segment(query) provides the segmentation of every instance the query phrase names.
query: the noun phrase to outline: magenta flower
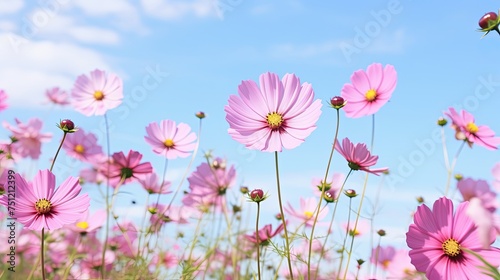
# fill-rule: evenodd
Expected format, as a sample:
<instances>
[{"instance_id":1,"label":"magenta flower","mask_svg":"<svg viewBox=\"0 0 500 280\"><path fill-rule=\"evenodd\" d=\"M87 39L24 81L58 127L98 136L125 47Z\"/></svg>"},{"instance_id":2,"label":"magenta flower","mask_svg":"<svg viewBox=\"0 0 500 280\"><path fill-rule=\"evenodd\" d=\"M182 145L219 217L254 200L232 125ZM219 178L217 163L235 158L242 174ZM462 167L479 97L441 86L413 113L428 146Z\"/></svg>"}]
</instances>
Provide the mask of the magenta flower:
<instances>
[{"instance_id":1,"label":"magenta flower","mask_svg":"<svg viewBox=\"0 0 500 280\"><path fill-rule=\"evenodd\" d=\"M74 223L68 226L68 228L75 232L83 233L87 233L94 232L98 229L102 227L105 222L106 218L106 211L101 209L97 211L91 215L88 208Z\"/></svg>"},{"instance_id":2,"label":"magenta flower","mask_svg":"<svg viewBox=\"0 0 500 280\"><path fill-rule=\"evenodd\" d=\"M396 252L395 248L392 246L380 247L382 246L376 246L378 247L372 249L372 253L371 255L370 262L376 264L382 268L382 269L387 270L391 262L394 260Z\"/></svg>"},{"instance_id":3,"label":"magenta flower","mask_svg":"<svg viewBox=\"0 0 500 280\"><path fill-rule=\"evenodd\" d=\"M146 128L147 136L145 136L145 141L152 146L155 153L163 155L168 159L174 159L178 157L183 158L188 157L196 147L196 136L194 132L191 132L191 128L187 124L183 123L176 124L174 121L168 120L161 120L160 125L154 122L149 124Z\"/></svg>"},{"instance_id":4,"label":"magenta flower","mask_svg":"<svg viewBox=\"0 0 500 280\"><path fill-rule=\"evenodd\" d=\"M315 124L321 114L321 103L319 99L314 101L314 91L309 83L300 84L300 79L293 74L286 74L280 82L278 75L271 73L260 74L260 89L254 81L242 81L238 88L238 95L230 95L228 103L225 107L226 117L230 127L228 131L232 138L249 148L269 152L282 151L282 146L286 149L292 149L300 145L316 128Z\"/></svg>"},{"instance_id":5,"label":"magenta flower","mask_svg":"<svg viewBox=\"0 0 500 280\"><path fill-rule=\"evenodd\" d=\"M76 132L67 134L65 140L63 144L63 148L67 153L70 156L84 162L91 162L97 157L102 156L102 148L97 142L97 137L92 133L86 133L83 129L79 128Z\"/></svg>"},{"instance_id":6,"label":"magenta flower","mask_svg":"<svg viewBox=\"0 0 500 280\"><path fill-rule=\"evenodd\" d=\"M69 96L67 92L63 90L58 87L52 87L54 88L47 89L45 94L48 99L49 102L56 105L60 105L62 106L70 104L69 100Z\"/></svg>"},{"instance_id":7,"label":"magenta flower","mask_svg":"<svg viewBox=\"0 0 500 280\"><path fill-rule=\"evenodd\" d=\"M15 138L17 140L11 145L12 153L19 155L24 158L29 157L36 160L40 157L41 151L41 146L42 142L47 142L51 139L52 135L51 133L40 133L43 123L40 119L36 118L32 118L27 123L23 123L17 119L15 119L17 127L13 126L6 122L3 123L5 128L11 131L12 135L11 137Z\"/></svg>"},{"instance_id":8,"label":"magenta flower","mask_svg":"<svg viewBox=\"0 0 500 280\"><path fill-rule=\"evenodd\" d=\"M7 107L8 109L8 105L6 101L8 96L7 95L5 91L1 89L0 90L0 111L2 111L6 109Z\"/></svg>"},{"instance_id":9,"label":"magenta flower","mask_svg":"<svg viewBox=\"0 0 500 280\"><path fill-rule=\"evenodd\" d=\"M244 235L244 237L248 240L253 243L257 243L257 235L258 233L259 240L259 244L261 245L265 245L269 244L269 240L277 235L283 231L284 227L283 223L279 225L273 233L272 226L272 224L268 224L258 231L256 235L255 231L253 234L248 235Z\"/></svg>"},{"instance_id":10,"label":"magenta flower","mask_svg":"<svg viewBox=\"0 0 500 280\"><path fill-rule=\"evenodd\" d=\"M89 207L90 199L87 194L80 195L81 187L77 178L69 177L55 190L56 180L54 174L47 170L37 172L33 182L28 183L18 174L15 175L16 185L16 207L13 217L27 228L33 230L40 230L43 228L50 230L58 229L66 225L74 223ZM6 207L9 202L7 196L4 195L0 197L0 203Z\"/></svg>"},{"instance_id":11,"label":"magenta flower","mask_svg":"<svg viewBox=\"0 0 500 280\"><path fill-rule=\"evenodd\" d=\"M457 188L462 195L464 201L470 201L473 197L479 198L483 207L494 213L498 207L498 203L496 199L497 194L491 190L487 181L483 180L475 180L471 178L464 178L457 182Z\"/></svg>"},{"instance_id":12,"label":"magenta flower","mask_svg":"<svg viewBox=\"0 0 500 280\"><path fill-rule=\"evenodd\" d=\"M87 116L98 115L104 115L106 111L117 107L122 103L123 95L123 89L122 80L114 74L107 74L103 71L96 69L90 73L90 77L82 75L77 78L72 91L73 105L77 111Z\"/></svg>"},{"instance_id":13,"label":"magenta flower","mask_svg":"<svg viewBox=\"0 0 500 280\"><path fill-rule=\"evenodd\" d=\"M448 279L482 279L486 277L478 267L483 265L480 260L463 249L474 251L495 267L500 266L500 252L498 248L483 249L478 236L477 228L472 219L468 217L466 213L469 202L464 202L459 205L455 214L453 212L453 204L450 199L443 197L435 202L432 210L425 205L420 205L414 216L414 224L411 224L406 235L407 244L411 249L409 253L412 263L418 271L424 272L429 280ZM495 241L492 237L490 244Z\"/></svg>"},{"instance_id":14,"label":"magenta flower","mask_svg":"<svg viewBox=\"0 0 500 280\"><path fill-rule=\"evenodd\" d=\"M111 186L116 187L121 183L122 185L128 183L132 182L154 171L150 162L140 163L143 155L136 151L130 150L126 157L123 152L118 152L113 154L110 169L109 177ZM106 175L106 163L102 167Z\"/></svg>"},{"instance_id":15,"label":"magenta flower","mask_svg":"<svg viewBox=\"0 0 500 280\"><path fill-rule=\"evenodd\" d=\"M378 156L372 156L368 150L365 144L359 143L355 145L347 138L343 138L342 145L341 147L338 142L335 144L335 148L348 162L348 166L353 170L360 170L371 173L377 175L384 172L388 171L388 168L369 169L369 167L375 165L378 159Z\"/></svg>"},{"instance_id":16,"label":"magenta flower","mask_svg":"<svg viewBox=\"0 0 500 280\"><path fill-rule=\"evenodd\" d=\"M344 108L347 117L357 118L360 117L374 114L385 104L389 101L396 86L397 82L397 73L392 65L387 65L384 67L378 63L374 63L369 65L366 71L362 70L358 70L353 73L351 77L351 84L345 84L341 91L341 95L347 102Z\"/></svg>"},{"instance_id":17,"label":"magenta flower","mask_svg":"<svg viewBox=\"0 0 500 280\"><path fill-rule=\"evenodd\" d=\"M497 146L500 145L500 137L495 137L495 132L487 126L483 125L479 125L479 126L475 123L474 116L468 112L463 109L459 115L454 108L449 108L449 112L445 112L445 115L449 117L452 121L452 128L456 130L457 134L463 133L465 139L471 147L475 143L488 149L493 150L497 149Z\"/></svg>"}]
</instances>

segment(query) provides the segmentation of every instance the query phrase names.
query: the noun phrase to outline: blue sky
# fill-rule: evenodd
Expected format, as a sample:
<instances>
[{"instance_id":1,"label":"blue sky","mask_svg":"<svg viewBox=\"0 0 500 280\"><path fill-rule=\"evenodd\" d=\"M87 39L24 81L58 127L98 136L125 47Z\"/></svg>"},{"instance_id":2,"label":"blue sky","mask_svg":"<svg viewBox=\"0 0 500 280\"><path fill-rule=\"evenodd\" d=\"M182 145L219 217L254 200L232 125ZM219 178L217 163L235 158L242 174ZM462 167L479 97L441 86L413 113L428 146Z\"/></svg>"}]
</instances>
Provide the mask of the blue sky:
<instances>
[{"instance_id":1,"label":"blue sky","mask_svg":"<svg viewBox=\"0 0 500 280\"><path fill-rule=\"evenodd\" d=\"M120 108L109 112L111 122L112 152L131 149L140 150L159 172L163 167L163 160L154 154L143 140L146 124L164 119L189 123L196 131L198 122L193 113L202 110L208 115L203 124L201 151L213 149L215 155L225 157L238 168L238 183L269 190L275 196L273 154L247 150L229 137L223 109L230 94L235 94L241 80L257 80L260 74L268 71L280 74L294 73L313 86L317 97L323 100L323 113L315 131L299 148L280 154L285 199L297 204L299 197L311 197L310 182L313 176L322 178L332 141L336 113L326 105L331 96L339 95L343 84L350 82L351 73L374 62L394 65L398 73L398 84L391 100L377 113L374 152L381 157L377 165L390 167L391 175L386 178L381 192L383 209L377 221L377 227L400 228L391 238L396 242L403 242L402 235L409 222L408 214L416 207L415 196L423 195L430 202L441 195L446 175L440 143L435 142L436 120L451 106L474 113L477 124L485 124L500 133L497 110L500 103L500 75L497 66L499 36L493 33L482 39L476 23L483 14L498 8L493 1L457 1L449 5L406 0L357 2L208 0L180 1L152 0L130 1L91 1L53 0L35 3L19 0L0 3L0 85L9 95L10 108L1 113L1 119L13 123L14 116L26 122L30 117L41 117L45 122L44 131L51 131L55 136L52 142L44 146L44 155L38 163L19 167L23 168L46 168L60 137L54 125L60 118L71 118L82 128L93 131L103 123L100 117L87 118L71 110L43 105L45 89L55 86L70 90L77 76L97 68L116 73L124 79L125 102ZM491 167L500 160L499 152L477 147L464 147L455 170L469 177L491 180ZM371 118L347 119L342 111L339 138L349 137L353 142L370 143ZM168 178L176 182L188 159L169 162ZM345 162L336 155L331 172L348 172ZM451 130L445 129L451 155L459 148ZM369 179L369 193L372 199L380 180L374 176ZM361 174L356 174L346 186L360 190ZM156 76L157 86L144 90L143 79ZM270 215L278 211L273 202L266 206ZM77 175L73 169L65 168L65 175ZM1 128L0 137L7 138L7 132ZM143 200L138 192L137 201ZM199 155L196 164L203 160Z\"/></svg>"}]
</instances>

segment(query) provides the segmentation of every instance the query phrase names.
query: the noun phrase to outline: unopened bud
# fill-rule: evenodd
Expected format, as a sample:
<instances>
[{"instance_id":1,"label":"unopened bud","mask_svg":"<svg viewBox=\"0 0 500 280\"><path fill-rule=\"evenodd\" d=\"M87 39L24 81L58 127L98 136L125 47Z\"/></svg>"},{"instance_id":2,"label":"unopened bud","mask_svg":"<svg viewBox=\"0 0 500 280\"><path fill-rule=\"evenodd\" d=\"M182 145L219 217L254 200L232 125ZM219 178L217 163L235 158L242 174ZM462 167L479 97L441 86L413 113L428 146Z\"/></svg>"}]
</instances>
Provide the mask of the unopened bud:
<instances>
[{"instance_id":1,"label":"unopened bud","mask_svg":"<svg viewBox=\"0 0 500 280\"><path fill-rule=\"evenodd\" d=\"M447 120L445 118L441 117L440 117L437 122L438 125L441 126L445 126L447 124Z\"/></svg>"},{"instance_id":2,"label":"unopened bud","mask_svg":"<svg viewBox=\"0 0 500 280\"><path fill-rule=\"evenodd\" d=\"M345 190L344 193L347 196L351 198L353 198L357 196L357 195L356 191L352 189L347 189L349 190Z\"/></svg>"}]
</instances>

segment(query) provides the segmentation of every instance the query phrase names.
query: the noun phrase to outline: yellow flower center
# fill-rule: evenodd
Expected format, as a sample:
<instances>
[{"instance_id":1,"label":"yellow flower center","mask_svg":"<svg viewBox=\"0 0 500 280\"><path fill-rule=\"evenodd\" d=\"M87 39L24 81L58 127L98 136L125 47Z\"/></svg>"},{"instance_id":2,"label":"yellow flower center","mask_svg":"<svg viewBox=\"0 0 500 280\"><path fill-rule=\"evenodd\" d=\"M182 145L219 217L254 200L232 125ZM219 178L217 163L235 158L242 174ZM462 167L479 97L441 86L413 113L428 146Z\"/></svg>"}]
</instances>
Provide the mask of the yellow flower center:
<instances>
[{"instance_id":1,"label":"yellow flower center","mask_svg":"<svg viewBox=\"0 0 500 280\"><path fill-rule=\"evenodd\" d=\"M274 112L270 113L269 113L266 118L268 124L270 128L274 130L279 128L282 124L283 122L283 118L281 114Z\"/></svg>"},{"instance_id":2,"label":"yellow flower center","mask_svg":"<svg viewBox=\"0 0 500 280\"><path fill-rule=\"evenodd\" d=\"M376 99L377 95L377 92L373 89L371 89L367 91L365 95L366 100L370 102Z\"/></svg>"},{"instance_id":3,"label":"yellow flower center","mask_svg":"<svg viewBox=\"0 0 500 280\"><path fill-rule=\"evenodd\" d=\"M87 222L83 221L82 222L78 222L76 225L76 227L86 230L89 226Z\"/></svg>"},{"instance_id":4,"label":"yellow flower center","mask_svg":"<svg viewBox=\"0 0 500 280\"><path fill-rule=\"evenodd\" d=\"M95 99L99 101L103 99L104 99L104 95L103 92L98 90L99 91L95 91L93 96L94 96Z\"/></svg>"},{"instance_id":5,"label":"yellow flower center","mask_svg":"<svg viewBox=\"0 0 500 280\"><path fill-rule=\"evenodd\" d=\"M74 147L74 150L76 153L83 154L85 150L86 149L82 146L84 145L78 144Z\"/></svg>"},{"instance_id":6,"label":"yellow flower center","mask_svg":"<svg viewBox=\"0 0 500 280\"><path fill-rule=\"evenodd\" d=\"M164 145L168 148L170 148L174 146L174 143L172 139L167 139L164 141Z\"/></svg>"},{"instance_id":7,"label":"yellow flower center","mask_svg":"<svg viewBox=\"0 0 500 280\"><path fill-rule=\"evenodd\" d=\"M382 267L384 268L388 268L389 264L390 264L390 260L386 260L382 261Z\"/></svg>"},{"instance_id":8,"label":"yellow flower center","mask_svg":"<svg viewBox=\"0 0 500 280\"><path fill-rule=\"evenodd\" d=\"M35 206L35 208L38 214L45 214L51 211L51 206L52 206L50 201L44 198L36 201Z\"/></svg>"},{"instance_id":9,"label":"yellow flower center","mask_svg":"<svg viewBox=\"0 0 500 280\"><path fill-rule=\"evenodd\" d=\"M466 127L467 131L473 134L477 133L479 129L477 125L475 123L471 122L466 125Z\"/></svg>"},{"instance_id":10,"label":"yellow flower center","mask_svg":"<svg viewBox=\"0 0 500 280\"><path fill-rule=\"evenodd\" d=\"M307 211L305 211L304 214L308 220L309 219L312 218L313 214L313 212Z\"/></svg>"},{"instance_id":11,"label":"yellow flower center","mask_svg":"<svg viewBox=\"0 0 500 280\"><path fill-rule=\"evenodd\" d=\"M356 236L360 235L360 232L356 229L350 229L349 231L349 235L352 236Z\"/></svg>"},{"instance_id":12,"label":"yellow flower center","mask_svg":"<svg viewBox=\"0 0 500 280\"><path fill-rule=\"evenodd\" d=\"M442 243L442 248L444 252L444 253L450 257L454 257L458 256L461 252L460 245L457 240L451 238Z\"/></svg>"}]
</instances>

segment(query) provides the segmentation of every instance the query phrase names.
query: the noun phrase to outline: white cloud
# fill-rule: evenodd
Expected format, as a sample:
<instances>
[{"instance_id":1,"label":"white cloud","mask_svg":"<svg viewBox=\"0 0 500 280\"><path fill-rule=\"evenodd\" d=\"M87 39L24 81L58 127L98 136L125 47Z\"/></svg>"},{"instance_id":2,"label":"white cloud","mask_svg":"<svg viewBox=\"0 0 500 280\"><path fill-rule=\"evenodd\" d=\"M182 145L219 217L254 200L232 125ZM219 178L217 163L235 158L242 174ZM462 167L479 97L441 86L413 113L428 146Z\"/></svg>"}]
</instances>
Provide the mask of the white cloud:
<instances>
[{"instance_id":1,"label":"white cloud","mask_svg":"<svg viewBox=\"0 0 500 280\"><path fill-rule=\"evenodd\" d=\"M154 17L169 20L175 20L183 18L187 16L208 17L217 15L218 4L217 0L193 0L189 1L167 0L141 0L142 7L146 13Z\"/></svg>"},{"instance_id":2,"label":"white cloud","mask_svg":"<svg viewBox=\"0 0 500 280\"><path fill-rule=\"evenodd\" d=\"M0 33L0 59L3 63L4 67L0 68L0 77L2 77L2 84L0 85L9 95L10 104L13 106L30 107L39 106L45 99L44 93L47 88L57 86L70 90L77 76L88 73L97 68L112 71L103 56L97 52L83 47L68 43L58 43L47 41L32 41L24 39L14 34Z\"/></svg>"},{"instance_id":3,"label":"white cloud","mask_svg":"<svg viewBox=\"0 0 500 280\"><path fill-rule=\"evenodd\" d=\"M15 30L16 30L16 26L13 22L6 20L1 20L0 23L0 31L6 31L11 32Z\"/></svg>"},{"instance_id":4,"label":"white cloud","mask_svg":"<svg viewBox=\"0 0 500 280\"><path fill-rule=\"evenodd\" d=\"M24 7L24 1L22 0L2 0L4 1L0 1L0 14L5 14L14 13L18 11L22 8Z\"/></svg>"}]
</instances>

